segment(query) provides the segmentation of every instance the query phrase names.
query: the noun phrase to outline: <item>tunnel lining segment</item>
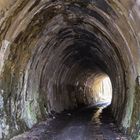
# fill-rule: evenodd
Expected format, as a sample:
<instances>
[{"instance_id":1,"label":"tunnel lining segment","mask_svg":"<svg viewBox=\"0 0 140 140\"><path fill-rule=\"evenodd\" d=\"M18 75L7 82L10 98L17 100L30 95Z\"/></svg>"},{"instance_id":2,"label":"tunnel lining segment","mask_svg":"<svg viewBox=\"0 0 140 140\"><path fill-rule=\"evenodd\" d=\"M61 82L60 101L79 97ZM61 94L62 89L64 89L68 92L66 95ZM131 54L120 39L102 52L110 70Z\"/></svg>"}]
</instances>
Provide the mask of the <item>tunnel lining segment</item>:
<instances>
[{"instance_id":1,"label":"tunnel lining segment","mask_svg":"<svg viewBox=\"0 0 140 140\"><path fill-rule=\"evenodd\" d=\"M98 68L109 76L111 80L113 89L113 97L111 106L112 112L117 121L126 132L130 128L130 133L133 126L131 120L135 111L134 110L133 106L135 98L135 90L136 82L135 80L139 72L139 46L136 35L137 33L134 28L134 23L125 15L121 14L121 6L120 9L120 13L117 8L117 3L113 3L109 1L103 3L109 8L104 8L101 1L95 2L87 1L86 4L77 1L59 1L53 2L47 1L35 3L37 1L29 1L27 5L21 0L14 4L12 8L5 12L5 17L2 18L0 23L1 27L1 43L6 47L4 40L8 40L11 43L8 46L8 52L3 56L7 58L2 60L1 67L2 71L0 74L0 94L4 103L3 112L0 124L0 129L3 123L4 125L3 134L5 138L10 137L31 127L36 123L44 119L52 110L59 112L65 109L76 107L77 105L75 99L79 97L73 92L77 91L76 82L81 79L77 77L81 73L86 76L97 68ZM2 44L0 48L0 54L3 54L2 50ZM84 99L79 99L79 102L85 102ZM23 128L19 125L23 123ZM61 93L65 91L65 95ZM127 32L129 28L130 32Z\"/></svg>"}]
</instances>

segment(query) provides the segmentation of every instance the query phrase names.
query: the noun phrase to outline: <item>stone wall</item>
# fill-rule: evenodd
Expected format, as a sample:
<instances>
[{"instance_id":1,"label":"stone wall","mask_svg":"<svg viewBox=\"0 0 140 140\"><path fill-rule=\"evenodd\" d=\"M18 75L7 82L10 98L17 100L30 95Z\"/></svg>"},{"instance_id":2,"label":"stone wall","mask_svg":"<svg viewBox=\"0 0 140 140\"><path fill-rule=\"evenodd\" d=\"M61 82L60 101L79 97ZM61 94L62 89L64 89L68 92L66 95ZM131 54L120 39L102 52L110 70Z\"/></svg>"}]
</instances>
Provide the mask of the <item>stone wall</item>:
<instances>
[{"instance_id":1,"label":"stone wall","mask_svg":"<svg viewBox=\"0 0 140 140\"><path fill-rule=\"evenodd\" d=\"M137 76L140 76L140 45L139 47L140 40L139 7L139 1L127 0L120 1L104 0L60 0L56 1L46 0L0 0L0 7L1 12L0 17L0 72L0 139L8 139L15 135L21 133L30 128L35 124L42 120L47 118L47 115L53 111L59 112L65 109L71 109L81 104L85 104L85 95L79 90L85 88L84 84L87 80L89 76L95 72L95 69L99 69L108 75L112 81L113 93L113 97L111 106L112 110L112 113L121 129L130 134L136 139L139 134L139 115L139 88L136 83ZM80 86L76 85L80 82Z\"/></svg>"}]
</instances>

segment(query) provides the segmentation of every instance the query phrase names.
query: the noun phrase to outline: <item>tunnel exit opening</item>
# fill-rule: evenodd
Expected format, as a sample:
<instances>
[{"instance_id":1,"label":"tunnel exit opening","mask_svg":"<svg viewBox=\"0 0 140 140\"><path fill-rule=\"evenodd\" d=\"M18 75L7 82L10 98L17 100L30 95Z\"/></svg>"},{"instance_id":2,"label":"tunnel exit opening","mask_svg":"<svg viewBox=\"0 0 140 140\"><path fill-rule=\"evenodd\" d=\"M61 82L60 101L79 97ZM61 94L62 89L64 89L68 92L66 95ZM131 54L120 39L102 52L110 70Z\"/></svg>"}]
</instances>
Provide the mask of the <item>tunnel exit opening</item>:
<instances>
[{"instance_id":1,"label":"tunnel exit opening","mask_svg":"<svg viewBox=\"0 0 140 140\"><path fill-rule=\"evenodd\" d=\"M105 103L109 105L111 104L112 96L112 87L110 79L107 75L103 75L101 76L100 76L96 79L94 81L92 87L92 92L93 90L92 94L96 97L96 103Z\"/></svg>"},{"instance_id":2,"label":"tunnel exit opening","mask_svg":"<svg viewBox=\"0 0 140 140\"><path fill-rule=\"evenodd\" d=\"M110 79L108 75L103 73L98 73L100 74L94 74L89 77L86 83L88 86L87 99L88 97L89 104L100 105L105 106L109 106L111 104L112 98L112 84Z\"/></svg>"}]
</instances>

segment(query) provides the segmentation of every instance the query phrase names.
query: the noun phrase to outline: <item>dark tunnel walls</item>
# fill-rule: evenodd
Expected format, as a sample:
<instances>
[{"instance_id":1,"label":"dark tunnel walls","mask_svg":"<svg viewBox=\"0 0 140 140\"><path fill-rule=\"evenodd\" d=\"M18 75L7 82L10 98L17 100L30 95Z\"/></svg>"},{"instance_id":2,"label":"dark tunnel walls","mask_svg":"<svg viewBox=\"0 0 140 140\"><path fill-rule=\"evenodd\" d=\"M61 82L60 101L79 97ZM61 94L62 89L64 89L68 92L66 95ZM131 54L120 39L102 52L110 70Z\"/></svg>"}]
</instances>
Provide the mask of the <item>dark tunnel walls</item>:
<instances>
[{"instance_id":1,"label":"dark tunnel walls","mask_svg":"<svg viewBox=\"0 0 140 140\"><path fill-rule=\"evenodd\" d=\"M109 0L60 0L56 1L46 0L11 0L7 1L1 1L0 33L0 40L1 44L0 49L0 139L7 139L30 128L35 124L44 119L47 119L47 116L51 111L60 112L66 109L71 109L76 107L81 104L89 104L88 97L89 99L89 95L82 91L86 88L85 84L88 78L92 75L103 73L108 75L112 84L112 100L111 107L112 113L121 129L133 137L133 139L137 139L139 134L140 120L140 112L139 108L140 104L139 87L140 86L136 79L140 74L140 49L139 42L140 38L139 11L139 0L135 1L127 0L121 1L117 0L113 1Z\"/></svg>"}]
</instances>

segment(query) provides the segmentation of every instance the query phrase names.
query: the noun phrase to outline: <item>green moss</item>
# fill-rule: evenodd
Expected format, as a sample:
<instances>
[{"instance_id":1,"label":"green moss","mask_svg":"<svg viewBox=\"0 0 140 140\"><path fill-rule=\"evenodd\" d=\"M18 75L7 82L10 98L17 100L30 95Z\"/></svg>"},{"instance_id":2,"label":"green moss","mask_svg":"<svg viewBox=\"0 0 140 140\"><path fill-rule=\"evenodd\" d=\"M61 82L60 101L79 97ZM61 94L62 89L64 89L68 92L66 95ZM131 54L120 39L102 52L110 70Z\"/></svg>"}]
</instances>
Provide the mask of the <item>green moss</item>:
<instances>
[{"instance_id":1,"label":"green moss","mask_svg":"<svg viewBox=\"0 0 140 140\"><path fill-rule=\"evenodd\" d=\"M140 134L137 139L135 140L140 140Z\"/></svg>"},{"instance_id":2,"label":"green moss","mask_svg":"<svg viewBox=\"0 0 140 140\"><path fill-rule=\"evenodd\" d=\"M135 140L139 140L140 136L139 137L140 123L140 86L138 85L136 85L135 91L134 106L132 116L131 123L131 127L129 129L130 134L131 133L133 139Z\"/></svg>"},{"instance_id":3,"label":"green moss","mask_svg":"<svg viewBox=\"0 0 140 140\"><path fill-rule=\"evenodd\" d=\"M34 111L34 106L33 108L32 103L28 102L27 102L25 107L25 111L24 114L25 112L24 119L28 127L31 128L36 122L37 124L36 113Z\"/></svg>"}]
</instances>

